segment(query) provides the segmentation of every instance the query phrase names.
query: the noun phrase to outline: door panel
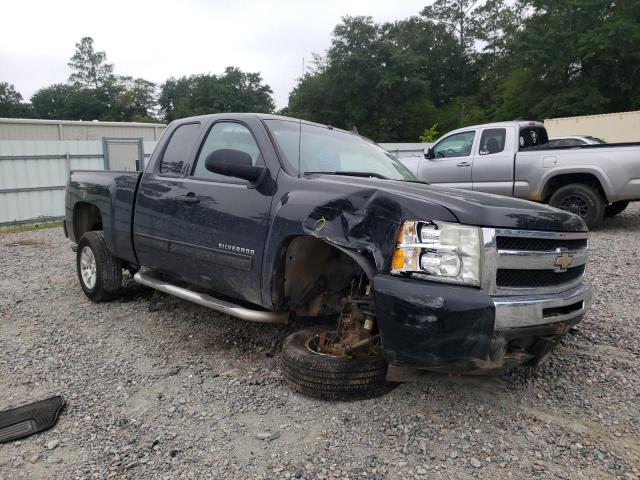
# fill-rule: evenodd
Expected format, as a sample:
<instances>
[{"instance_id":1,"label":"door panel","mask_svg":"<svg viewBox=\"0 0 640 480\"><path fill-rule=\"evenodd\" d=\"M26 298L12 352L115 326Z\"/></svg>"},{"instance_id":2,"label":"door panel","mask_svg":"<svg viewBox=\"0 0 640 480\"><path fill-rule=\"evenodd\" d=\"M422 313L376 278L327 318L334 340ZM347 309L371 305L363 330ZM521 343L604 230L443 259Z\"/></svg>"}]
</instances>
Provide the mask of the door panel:
<instances>
[{"instance_id":1,"label":"door panel","mask_svg":"<svg viewBox=\"0 0 640 480\"><path fill-rule=\"evenodd\" d=\"M444 138L432 147L433 157L420 162L418 176L421 180L438 185L457 188L472 189L472 181L473 147L475 140L475 131L456 133Z\"/></svg>"},{"instance_id":2,"label":"door panel","mask_svg":"<svg viewBox=\"0 0 640 480\"><path fill-rule=\"evenodd\" d=\"M170 138L163 151L158 165L143 174L135 202L134 243L139 262L141 266L163 272L175 277L183 279L184 262L179 258L169 254L170 242L175 240L176 231L184 227L183 221L179 216L178 204L175 200L176 196L184 192L184 176L186 172L186 166L190 164L202 129L200 123L195 122L180 125L170 132Z\"/></svg>"},{"instance_id":3,"label":"door panel","mask_svg":"<svg viewBox=\"0 0 640 480\"><path fill-rule=\"evenodd\" d=\"M246 181L209 172L203 168L204 160L210 152L222 148L230 148L244 151L250 155L254 164L264 164L260 151L248 127L236 122L220 121L212 124L208 132L199 132L198 138L204 137L201 149L197 148L201 141L193 140L193 148L184 164L180 159L168 158L165 167L162 160L156 172L145 173L138 194L134 235L136 248L141 265L164 273L172 277L217 293L257 304L261 304L261 266L272 197L258 188L252 188ZM164 154L171 153L171 138ZM166 176L173 172L177 177L173 178Z\"/></svg>"},{"instance_id":4,"label":"door panel","mask_svg":"<svg viewBox=\"0 0 640 480\"><path fill-rule=\"evenodd\" d=\"M485 128L480 133L480 139L475 149L472 171L473 185L473 190L503 195L512 196L513 191L514 171L515 133L515 127L503 127L499 128Z\"/></svg>"},{"instance_id":5,"label":"door panel","mask_svg":"<svg viewBox=\"0 0 640 480\"><path fill-rule=\"evenodd\" d=\"M248 127L238 122L218 121L213 124L206 136L188 177L184 179L177 197L177 216L180 220L180 227L176 233L174 244L170 245L169 252L186 261L189 281L216 292L255 303L261 303L260 282L262 258L268 226L271 198L259 188L252 188L247 181L210 172L203 166L208 153L221 149L232 149L245 152L250 156L253 165L265 165L257 144Z\"/></svg>"}]
</instances>

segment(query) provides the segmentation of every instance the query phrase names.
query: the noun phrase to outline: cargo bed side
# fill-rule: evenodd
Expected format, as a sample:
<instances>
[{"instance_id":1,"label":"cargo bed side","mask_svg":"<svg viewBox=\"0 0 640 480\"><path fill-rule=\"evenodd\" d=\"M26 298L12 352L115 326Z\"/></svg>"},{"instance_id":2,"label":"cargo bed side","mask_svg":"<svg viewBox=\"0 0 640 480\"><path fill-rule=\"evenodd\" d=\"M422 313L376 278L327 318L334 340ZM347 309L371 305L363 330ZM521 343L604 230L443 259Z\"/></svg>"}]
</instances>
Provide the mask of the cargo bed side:
<instances>
[{"instance_id":1,"label":"cargo bed side","mask_svg":"<svg viewBox=\"0 0 640 480\"><path fill-rule=\"evenodd\" d=\"M141 172L99 171L78 171L71 171L69 182L67 186L65 202L65 230L72 241L77 243L80 238L86 231L95 230L103 230L108 249L113 255L130 263L137 264L135 252L132 240L132 232L134 205L136 193L141 176Z\"/></svg>"}]
</instances>

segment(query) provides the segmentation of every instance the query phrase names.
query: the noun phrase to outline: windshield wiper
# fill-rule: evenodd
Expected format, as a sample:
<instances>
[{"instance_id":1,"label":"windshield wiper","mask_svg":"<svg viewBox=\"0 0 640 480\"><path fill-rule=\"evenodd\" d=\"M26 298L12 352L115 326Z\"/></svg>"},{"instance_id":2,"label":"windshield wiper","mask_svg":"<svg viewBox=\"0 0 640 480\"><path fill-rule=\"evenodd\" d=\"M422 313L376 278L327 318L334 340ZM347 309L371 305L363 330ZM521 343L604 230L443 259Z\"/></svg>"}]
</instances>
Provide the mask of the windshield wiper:
<instances>
[{"instance_id":1,"label":"windshield wiper","mask_svg":"<svg viewBox=\"0 0 640 480\"><path fill-rule=\"evenodd\" d=\"M316 174L321 175L339 175L361 177L372 177L381 179L390 180L390 178L380 174L373 172L349 171L308 171L303 173L306 175L312 175Z\"/></svg>"}]
</instances>

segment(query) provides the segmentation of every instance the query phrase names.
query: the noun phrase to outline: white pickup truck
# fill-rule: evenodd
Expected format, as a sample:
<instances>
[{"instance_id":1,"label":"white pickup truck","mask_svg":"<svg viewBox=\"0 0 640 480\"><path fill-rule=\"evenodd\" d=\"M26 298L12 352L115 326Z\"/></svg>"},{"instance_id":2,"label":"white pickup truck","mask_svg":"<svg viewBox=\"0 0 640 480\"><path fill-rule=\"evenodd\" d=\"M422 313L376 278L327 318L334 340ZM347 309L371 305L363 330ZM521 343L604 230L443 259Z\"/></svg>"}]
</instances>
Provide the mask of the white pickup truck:
<instances>
[{"instance_id":1,"label":"white pickup truck","mask_svg":"<svg viewBox=\"0 0 640 480\"><path fill-rule=\"evenodd\" d=\"M560 147L549 147L547 131L542 123L530 121L512 121L465 127L443 135L431 148L425 149L424 156L401 159L420 179L433 184L505 195L541 202L580 215L590 228L595 226L606 216L613 216L623 211L630 201L640 200L640 143L616 143Z\"/></svg>"}]
</instances>

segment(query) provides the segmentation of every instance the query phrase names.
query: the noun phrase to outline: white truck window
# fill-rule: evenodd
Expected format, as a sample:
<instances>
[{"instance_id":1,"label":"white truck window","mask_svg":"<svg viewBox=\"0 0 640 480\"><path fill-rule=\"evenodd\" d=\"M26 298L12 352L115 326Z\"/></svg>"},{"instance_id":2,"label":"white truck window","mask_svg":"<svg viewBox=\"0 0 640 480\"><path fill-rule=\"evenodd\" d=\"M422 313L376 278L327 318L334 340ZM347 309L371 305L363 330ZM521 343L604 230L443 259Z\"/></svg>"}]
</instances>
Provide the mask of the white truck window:
<instances>
[{"instance_id":1,"label":"white truck window","mask_svg":"<svg viewBox=\"0 0 640 480\"><path fill-rule=\"evenodd\" d=\"M433 149L434 158L440 158L461 157L470 155L475 135L474 130L469 132L464 132L452 135L444 139L436 145Z\"/></svg>"}]
</instances>

